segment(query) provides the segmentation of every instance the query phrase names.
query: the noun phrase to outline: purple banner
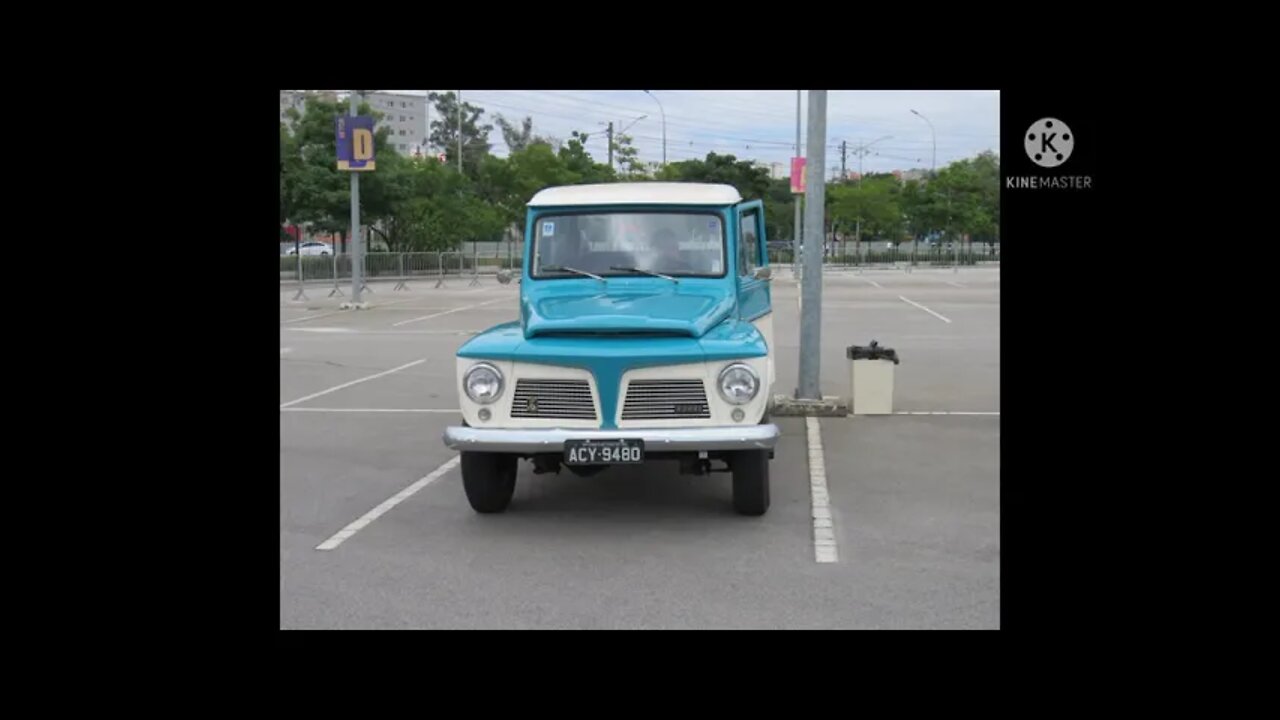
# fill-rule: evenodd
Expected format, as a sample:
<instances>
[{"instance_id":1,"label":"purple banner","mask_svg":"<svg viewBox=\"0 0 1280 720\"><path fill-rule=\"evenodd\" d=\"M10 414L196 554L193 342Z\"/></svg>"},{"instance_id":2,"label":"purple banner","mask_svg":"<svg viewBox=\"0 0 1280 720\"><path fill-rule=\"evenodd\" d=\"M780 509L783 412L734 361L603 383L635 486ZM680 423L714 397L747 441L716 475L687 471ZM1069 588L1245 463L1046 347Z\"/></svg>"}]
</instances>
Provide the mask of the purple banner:
<instances>
[{"instance_id":1,"label":"purple banner","mask_svg":"<svg viewBox=\"0 0 1280 720\"><path fill-rule=\"evenodd\" d=\"M375 171L373 128L374 130L374 119L370 116L359 116L339 115L335 121L338 170L351 171Z\"/></svg>"}]
</instances>

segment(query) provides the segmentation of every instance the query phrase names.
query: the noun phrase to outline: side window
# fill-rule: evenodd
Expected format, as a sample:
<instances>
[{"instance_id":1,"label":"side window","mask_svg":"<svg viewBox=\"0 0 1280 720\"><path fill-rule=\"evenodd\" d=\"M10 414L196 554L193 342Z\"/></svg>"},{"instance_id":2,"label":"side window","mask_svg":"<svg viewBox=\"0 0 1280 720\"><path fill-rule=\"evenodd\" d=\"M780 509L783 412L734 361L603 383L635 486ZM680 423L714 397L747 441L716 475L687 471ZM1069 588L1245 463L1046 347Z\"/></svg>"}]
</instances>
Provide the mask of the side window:
<instances>
[{"instance_id":1,"label":"side window","mask_svg":"<svg viewBox=\"0 0 1280 720\"><path fill-rule=\"evenodd\" d=\"M758 233L757 228L758 210L754 208L740 215L740 235L738 245L738 263L740 276L748 276L752 274L758 265Z\"/></svg>"}]
</instances>

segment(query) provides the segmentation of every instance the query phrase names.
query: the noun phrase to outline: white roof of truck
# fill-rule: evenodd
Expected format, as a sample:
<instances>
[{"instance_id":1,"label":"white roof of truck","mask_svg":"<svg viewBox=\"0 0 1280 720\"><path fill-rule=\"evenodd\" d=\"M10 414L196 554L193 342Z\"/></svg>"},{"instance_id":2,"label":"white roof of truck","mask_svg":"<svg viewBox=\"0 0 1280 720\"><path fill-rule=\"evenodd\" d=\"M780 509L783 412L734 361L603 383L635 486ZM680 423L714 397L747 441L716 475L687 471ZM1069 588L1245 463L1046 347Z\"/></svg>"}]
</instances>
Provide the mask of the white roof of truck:
<instances>
[{"instance_id":1,"label":"white roof of truck","mask_svg":"<svg viewBox=\"0 0 1280 720\"><path fill-rule=\"evenodd\" d=\"M731 205L743 200L735 187L725 184L665 182L632 182L576 185L547 188L539 192L529 201L528 205L542 207L588 205L647 204L695 205Z\"/></svg>"}]
</instances>

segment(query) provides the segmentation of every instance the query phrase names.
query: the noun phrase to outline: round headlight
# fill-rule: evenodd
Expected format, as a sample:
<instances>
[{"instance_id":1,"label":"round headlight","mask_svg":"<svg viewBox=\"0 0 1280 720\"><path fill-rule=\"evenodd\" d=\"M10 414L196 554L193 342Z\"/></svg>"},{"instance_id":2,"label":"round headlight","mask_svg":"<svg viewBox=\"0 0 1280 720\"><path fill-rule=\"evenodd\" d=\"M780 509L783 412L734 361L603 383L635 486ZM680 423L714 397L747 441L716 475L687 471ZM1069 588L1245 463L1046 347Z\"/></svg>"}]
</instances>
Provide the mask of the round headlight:
<instances>
[{"instance_id":1,"label":"round headlight","mask_svg":"<svg viewBox=\"0 0 1280 720\"><path fill-rule=\"evenodd\" d=\"M749 365L738 363L727 366L720 372L718 385L721 396L730 403L740 405L750 402L756 395L759 389L759 378Z\"/></svg>"},{"instance_id":2,"label":"round headlight","mask_svg":"<svg viewBox=\"0 0 1280 720\"><path fill-rule=\"evenodd\" d=\"M483 404L493 403L501 394L503 389L503 379L499 370L493 365L486 363L479 363L471 368L465 373L463 381L464 390L469 398L475 402Z\"/></svg>"}]
</instances>

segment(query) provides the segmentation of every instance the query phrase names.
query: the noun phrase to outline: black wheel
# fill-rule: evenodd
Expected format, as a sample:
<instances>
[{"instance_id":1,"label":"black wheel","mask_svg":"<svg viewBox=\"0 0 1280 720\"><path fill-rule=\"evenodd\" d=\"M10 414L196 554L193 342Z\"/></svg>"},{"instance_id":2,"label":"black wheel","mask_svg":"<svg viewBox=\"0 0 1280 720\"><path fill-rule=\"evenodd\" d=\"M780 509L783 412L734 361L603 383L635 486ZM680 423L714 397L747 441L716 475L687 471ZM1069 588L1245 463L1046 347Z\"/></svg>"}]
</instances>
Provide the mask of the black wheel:
<instances>
[{"instance_id":1,"label":"black wheel","mask_svg":"<svg viewBox=\"0 0 1280 720\"><path fill-rule=\"evenodd\" d=\"M770 504L769 463L769 452L762 450L736 451L731 458L730 465L732 472L733 502L735 509L739 514L757 516L765 514Z\"/></svg>"},{"instance_id":2,"label":"black wheel","mask_svg":"<svg viewBox=\"0 0 1280 720\"><path fill-rule=\"evenodd\" d=\"M517 456L497 453L461 452L461 465L464 488L469 502L475 511L482 513L499 513L505 511L513 495L516 480L517 466Z\"/></svg>"}]
</instances>

